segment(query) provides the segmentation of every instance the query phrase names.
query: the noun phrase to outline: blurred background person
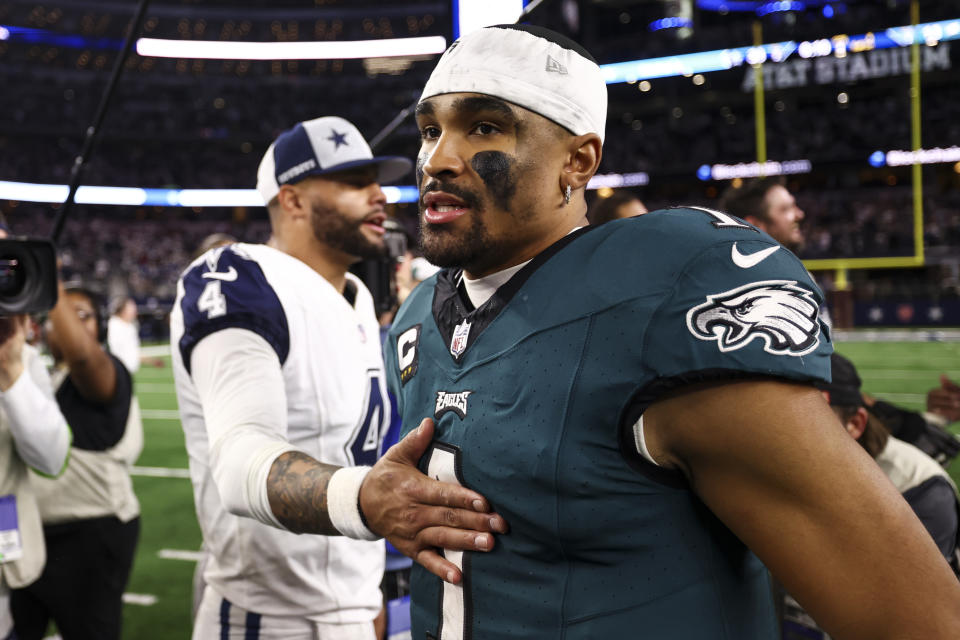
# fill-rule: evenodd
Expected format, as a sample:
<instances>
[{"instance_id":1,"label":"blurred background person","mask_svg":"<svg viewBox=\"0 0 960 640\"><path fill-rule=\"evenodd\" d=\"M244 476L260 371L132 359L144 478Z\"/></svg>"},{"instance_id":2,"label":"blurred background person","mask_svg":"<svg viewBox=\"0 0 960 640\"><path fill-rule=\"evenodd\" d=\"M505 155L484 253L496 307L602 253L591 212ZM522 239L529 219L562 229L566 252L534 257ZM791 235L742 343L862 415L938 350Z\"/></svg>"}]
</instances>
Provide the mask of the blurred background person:
<instances>
[{"instance_id":1,"label":"blurred background person","mask_svg":"<svg viewBox=\"0 0 960 640\"><path fill-rule=\"evenodd\" d=\"M122 596L130 574L140 526L140 510L129 473L144 444L139 408L133 401L133 378L121 361L103 348L106 337L105 313L98 295L81 287L65 287L61 282L58 302L49 315L45 339L55 362L53 375L57 404L73 430L73 442L67 467L58 478L33 477L49 559L41 577L31 585L12 592L11 605L18 640L38 640L44 637L51 619L65 640L100 639L120 639Z\"/></svg>"},{"instance_id":2,"label":"blurred background person","mask_svg":"<svg viewBox=\"0 0 960 640\"><path fill-rule=\"evenodd\" d=\"M137 306L135 300L129 296L124 296L116 301L107 325L107 342L110 352L122 362L130 374L135 374L139 369L141 360L139 330L137 319Z\"/></svg>"},{"instance_id":3,"label":"blurred background person","mask_svg":"<svg viewBox=\"0 0 960 640\"><path fill-rule=\"evenodd\" d=\"M936 387L930 390L927 395L927 412L931 414L944 424L952 422L960 421L960 385L944 374L940 374L940 387Z\"/></svg>"},{"instance_id":4,"label":"blurred background person","mask_svg":"<svg viewBox=\"0 0 960 640\"><path fill-rule=\"evenodd\" d=\"M877 399L868 394L863 394L865 403L872 414L880 418L884 425L892 435L913 445L937 461L941 466L946 467L960 454L960 439L949 430L949 424L960 419L960 386L942 374L940 378L940 385L928 391L926 399L926 411L918 412L908 410L886 401Z\"/></svg>"},{"instance_id":5,"label":"blurred background person","mask_svg":"<svg viewBox=\"0 0 960 640\"><path fill-rule=\"evenodd\" d=\"M914 511L956 574L960 575L960 558L958 554L958 535L960 519L960 502L955 484L940 464L918 448L891 435L882 421L866 405L861 389L861 380L853 362L834 352L831 356L832 382L817 384L845 429L874 459ZM784 595L782 628L784 640L825 640L829 638L791 596Z\"/></svg>"},{"instance_id":6,"label":"blurred background person","mask_svg":"<svg viewBox=\"0 0 960 640\"><path fill-rule=\"evenodd\" d=\"M214 248L226 246L233 244L239 241L237 238L230 234L222 232L214 232L202 238L192 256L191 261L192 261L204 254L209 250Z\"/></svg>"},{"instance_id":7,"label":"blurred background person","mask_svg":"<svg viewBox=\"0 0 960 640\"><path fill-rule=\"evenodd\" d=\"M786 188L784 179L780 176L774 176L746 180L739 188L732 186L721 196L720 210L740 218L764 231L789 250L797 255L805 245L805 237L800 225L805 216L804 212L799 206L793 194Z\"/></svg>"},{"instance_id":8,"label":"blurred background person","mask_svg":"<svg viewBox=\"0 0 960 640\"><path fill-rule=\"evenodd\" d=\"M632 217L646 213L648 210L639 197L627 190L617 190L607 197L597 197L588 210L587 217L591 225L597 225L617 219Z\"/></svg>"}]
</instances>

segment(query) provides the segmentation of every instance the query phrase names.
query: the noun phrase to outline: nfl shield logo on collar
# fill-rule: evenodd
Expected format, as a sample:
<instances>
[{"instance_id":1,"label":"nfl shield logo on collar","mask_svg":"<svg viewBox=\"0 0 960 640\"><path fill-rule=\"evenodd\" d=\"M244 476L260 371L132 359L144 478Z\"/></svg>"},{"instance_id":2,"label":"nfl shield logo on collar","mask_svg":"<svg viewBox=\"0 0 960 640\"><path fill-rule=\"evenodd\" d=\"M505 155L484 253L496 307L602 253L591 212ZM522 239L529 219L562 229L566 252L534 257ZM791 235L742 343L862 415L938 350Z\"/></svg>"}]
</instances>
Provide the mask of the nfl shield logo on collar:
<instances>
[{"instance_id":1,"label":"nfl shield logo on collar","mask_svg":"<svg viewBox=\"0 0 960 640\"><path fill-rule=\"evenodd\" d=\"M455 327L450 346L450 351L454 358L458 358L466 350L471 324L466 319L463 322Z\"/></svg>"}]
</instances>

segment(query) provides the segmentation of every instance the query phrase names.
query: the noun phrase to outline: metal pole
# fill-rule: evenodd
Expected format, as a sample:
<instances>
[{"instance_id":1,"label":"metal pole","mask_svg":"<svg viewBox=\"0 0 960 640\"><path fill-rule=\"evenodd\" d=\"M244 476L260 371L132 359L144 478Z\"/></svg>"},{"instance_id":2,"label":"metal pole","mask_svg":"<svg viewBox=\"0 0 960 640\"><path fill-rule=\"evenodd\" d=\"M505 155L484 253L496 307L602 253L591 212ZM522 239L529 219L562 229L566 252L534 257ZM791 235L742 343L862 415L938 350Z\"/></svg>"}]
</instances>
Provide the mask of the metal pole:
<instances>
[{"instance_id":1,"label":"metal pole","mask_svg":"<svg viewBox=\"0 0 960 640\"><path fill-rule=\"evenodd\" d=\"M917 34L919 19L919 11L918 0L912 0L910 11L914 39L911 45L911 79L910 90L911 112L911 145L913 152L922 149L921 130L920 73L920 52ZM921 266L924 262L923 223L923 200L922 167L920 161L915 161L912 166L914 229L914 255Z\"/></svg>"},{"instance_id":2,"label":"metal pole","mask_svg":"<svg viewBox=\"0 0 960 640\"><path fill-rule=\"evenodd\" d=\"M765 123L765 97L762 63L753 64L755 82L754 93L756 150L757 161L760 165L761 175L765 175L764 166L767 160L767 153ZM762 23L758 20L753 23L754 46L762 47Z\"/></svg>"},{"instance_id":3,"label":"metal pole","mask_svg":"<svg viewBox=\"0 0 960 640\"><path fill-rule=\"evenodd\" d=\"M82 174L97 138L105 115L124 65L139 33L149 0L140 0L133 18L129 26L129 30L122 49L116 61L93 121L86 130L84 142L80 153L75 159L71 171L67 198L60 207L57 212L50 239L56 244L62 233L67 215L72 207Z\"/></svg>"}]
</instances>

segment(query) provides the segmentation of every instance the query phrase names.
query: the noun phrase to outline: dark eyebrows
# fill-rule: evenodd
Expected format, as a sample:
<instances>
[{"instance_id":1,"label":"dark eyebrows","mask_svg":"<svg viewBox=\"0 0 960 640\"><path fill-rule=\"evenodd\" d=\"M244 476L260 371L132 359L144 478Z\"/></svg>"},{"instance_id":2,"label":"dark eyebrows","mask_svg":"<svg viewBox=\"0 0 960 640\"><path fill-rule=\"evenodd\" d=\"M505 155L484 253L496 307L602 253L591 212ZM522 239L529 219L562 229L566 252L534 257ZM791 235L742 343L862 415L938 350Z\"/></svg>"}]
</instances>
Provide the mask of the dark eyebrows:
<instances>
[{"instance_id":1,"label":"dark eyebrows","mask_svg":"<svg viewBox=\"0 0 960 640\"><path fill-rule=\"evenodd\" d=\"M432 104L428 101L422 101L417 104L414 113L415 117L423 115L434 116L434 108Z\"/></svg>"},{"instance_id":2,"label":"dark eyebrows","mask_svg":"<svg viewBox=\"0 0 960 640\"><path fill-rule=\"evenodd\" d=\"M500 99L488 96L468 96L470 97L459 98L453 102L452 107L455 111L461 114L477 112L493 112L507 119L512 122L516 122L518 118L508 103Z\"/></svg>"}]
</instances>

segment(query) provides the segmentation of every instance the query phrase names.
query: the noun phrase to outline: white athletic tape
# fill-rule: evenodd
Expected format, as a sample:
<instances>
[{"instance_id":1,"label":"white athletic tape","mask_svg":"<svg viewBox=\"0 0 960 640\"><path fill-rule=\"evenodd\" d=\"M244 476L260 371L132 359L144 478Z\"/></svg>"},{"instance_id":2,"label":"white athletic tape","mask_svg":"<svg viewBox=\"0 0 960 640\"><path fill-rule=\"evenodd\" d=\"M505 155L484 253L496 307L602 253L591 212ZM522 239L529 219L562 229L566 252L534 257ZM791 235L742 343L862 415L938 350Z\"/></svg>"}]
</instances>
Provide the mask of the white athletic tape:
<instances>
[{"instance_id":1,"label":"white athletic tape","mask_svg":"<svg viewBox=\"0 0 960 640\"><path fill-rule=\"evenodd\" d=\"M328 501L328 514L333 525L343 535L355 539L372 541L381 538L377 534L373 533L364 523L360 513L358 500L360 488L371 467L344 467L335 472L331 477L327 487Z\"/></svg>"}]
</instances>

